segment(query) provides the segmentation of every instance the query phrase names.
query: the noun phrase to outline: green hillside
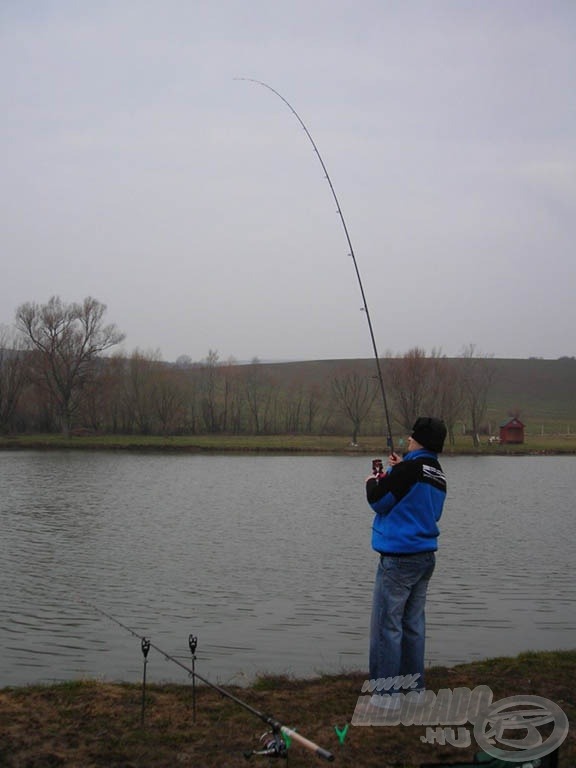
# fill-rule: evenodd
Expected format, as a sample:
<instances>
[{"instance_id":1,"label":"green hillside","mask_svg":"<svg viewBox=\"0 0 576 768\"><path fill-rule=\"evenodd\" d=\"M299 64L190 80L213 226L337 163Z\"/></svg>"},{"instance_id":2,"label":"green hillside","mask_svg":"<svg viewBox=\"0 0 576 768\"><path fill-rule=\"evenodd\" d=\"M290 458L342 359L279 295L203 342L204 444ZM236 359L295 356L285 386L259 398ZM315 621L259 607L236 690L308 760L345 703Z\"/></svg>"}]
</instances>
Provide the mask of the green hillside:
<instances>
[{"instance_id":1,"label":"green hillside","mask_svg":"<svg viewBox=\"0 0 576 768\"><path fill-rule=\"evenodd\" d=\"M487 420L494 429L514 411L526 425L527 434L550 433L576 433L576 358L563 358L556 360L530 359L498 359L493 361L498 371L489 394ZM371 359L354 360L328 360L262 364L269 374L282 385L315 384L325 388L328 396L331 378L353 370L375 376L375 362ZM387 361L383 358L381 365L385 375Z\"/></svg>"},{"instance_id":2,"label":"green hillside","mask_svg":"<svg viewBox=\"0 0 576 768\"><path fill-rule=\"evenodd\" d=\"M497 419L508 414L510 409L517 409L527 426L556 424L559 430L566 430L571 421L573 432L576 419L576 359L560 359L558 360L497 360L499 372L490 398L489 415Z\"/></svg>"}]
</instances>

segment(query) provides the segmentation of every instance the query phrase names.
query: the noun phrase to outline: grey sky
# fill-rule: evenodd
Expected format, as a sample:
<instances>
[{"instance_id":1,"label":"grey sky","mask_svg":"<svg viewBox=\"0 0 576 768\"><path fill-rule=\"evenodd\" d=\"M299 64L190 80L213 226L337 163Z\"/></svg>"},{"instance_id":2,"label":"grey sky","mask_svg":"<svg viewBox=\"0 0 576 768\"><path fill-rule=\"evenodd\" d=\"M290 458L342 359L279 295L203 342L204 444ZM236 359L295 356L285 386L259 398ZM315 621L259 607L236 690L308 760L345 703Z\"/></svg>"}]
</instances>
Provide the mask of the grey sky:
<instances>
[{"instance_id":1,"label":"grey sky","mask_svg":"<svg viewBox=\"0 0 576 768\"><path fill-rule=\"evenodd\" d=\"M370 340L352 262L328 186L306 136L286 106L265 88L233 79L246 76L267 82L291 102L308 126L324 158L341 203L361 271L380 351L404 352L415 346L456 356L466 344L499 357L576 355L576 258L576 4L571 0L208 0L3 0L0 6L0 77L1 247L0 323L13 323L15 308L24 301L46 302L54 293L71 302L92 295L108 306L107 318L128 335L123 349L159 350L166 361L185 353L199 360L212 348L223 358L310 359L371 356Z\"/></svg>"}]
</instances>

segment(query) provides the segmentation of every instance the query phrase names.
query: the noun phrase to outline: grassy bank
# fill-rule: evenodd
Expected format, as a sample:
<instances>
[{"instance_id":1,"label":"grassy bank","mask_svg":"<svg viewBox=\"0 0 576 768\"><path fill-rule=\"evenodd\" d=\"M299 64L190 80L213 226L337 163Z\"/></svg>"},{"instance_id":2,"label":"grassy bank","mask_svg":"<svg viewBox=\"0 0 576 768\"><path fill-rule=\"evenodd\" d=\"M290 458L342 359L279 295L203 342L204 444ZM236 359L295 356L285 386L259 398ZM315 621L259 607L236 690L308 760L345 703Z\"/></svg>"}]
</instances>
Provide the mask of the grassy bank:
<instances>
[{"instance_id":1,"label":"grassy bank","mask_svg":"<svg viewBox=\"0 0 576 768\"><path fill-rule=\"evenodd\" d=\"M193 723L191 685L149 685L144 728L141 724L141 686L84 681L56 685L0 689L0 767L5 768L175 768L183 765L198 768L233 768L246 765L244 751L256 748L266 725L236 704L204 685L198 689L196 722ZM415 768L424 762L471 760L478 749L469 726L472 745L466 749L421 742L426 732L425 726L350 727L341 744L335 726L342 732L352 716L365 677L359 673L299 681L283 678L263 678L247 689L231 690L258 710L267 712L335 754L337 765L352 768ZM559 704L573 725L575 716L576 650L560 652L525 653L513 658L500 658L448 668L430 668L427 681L429 689L490 686L496 701L511 695L538 695ZM293 742L288 751L288 765L309 766L325 764ZM572 729L560 750L560 768L573 768L576 764L576 735ZM255 765L268 765L267 759L254 758Z\"/></svg>"},{"instance_id":2,"label":"grassy bank","mask_svg":"<svg viewBox=\"0 0 576 768\"><path fill-rule=\"evenodd\" d=\"M206 435L173 437L126 435L89 435L66 438L61 435L38 435L0 436L0 450L37 449L64 449L153 451L167 453L210 453L224 453L335 454L343 455L366 454L380 455L386 452L386 440L382 437L362 437L357 446L352 446L348 436L290 435ZM487 455L576 454L576 434L528 435L523 445L507 445L491 444L484 437L479 448L474 448L470 437L458 436L454 446L446 446L445 453L449 455ZM396 440L396 450L401 450L401 443Z\"/></svg>"}]
</instances>

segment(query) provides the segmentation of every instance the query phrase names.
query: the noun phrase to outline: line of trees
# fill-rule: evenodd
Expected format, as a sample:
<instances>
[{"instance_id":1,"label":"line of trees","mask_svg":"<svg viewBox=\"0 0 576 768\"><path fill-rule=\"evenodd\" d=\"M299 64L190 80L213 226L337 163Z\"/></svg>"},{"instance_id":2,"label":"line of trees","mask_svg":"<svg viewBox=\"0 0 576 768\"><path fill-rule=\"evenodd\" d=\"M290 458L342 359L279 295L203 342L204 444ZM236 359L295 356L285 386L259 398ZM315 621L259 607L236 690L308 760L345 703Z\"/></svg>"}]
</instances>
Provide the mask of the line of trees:
<instances>
[{"instance_id":1,"label":"line of trees","mask_svg":"<svg viewBox=\"0 0 576 768\"><path fill-rule=\"evenodd\" d=\"M4 433L59 432L68 435L80 432L165 435L215 433L240 434L350 434L354 444L360 434L385 434L384 416L374 371L365 361L347 361L324 382L283 376L281 366L265 366L255 358L248 366L221 360L214 349L199 363L183 356L173 364L164 363L157 354L146 354L138 350L129 355L105 354L125 338L115 325L104 323L106 306L90 296L81 303L66 304L54 296L46 304L26 303L17 309L14 327L0 331L0 431ZM382 363L386 391L390 400L394 432L408 433L418 415L433 414L445 418L452 443L456 422L465 420L476 443L485 416L489 391L497 371L494 361L469 346L458 359L448 359L435 350L430 356L418 347L401 356L385 358Z\"/></svg>"}]
</instances>

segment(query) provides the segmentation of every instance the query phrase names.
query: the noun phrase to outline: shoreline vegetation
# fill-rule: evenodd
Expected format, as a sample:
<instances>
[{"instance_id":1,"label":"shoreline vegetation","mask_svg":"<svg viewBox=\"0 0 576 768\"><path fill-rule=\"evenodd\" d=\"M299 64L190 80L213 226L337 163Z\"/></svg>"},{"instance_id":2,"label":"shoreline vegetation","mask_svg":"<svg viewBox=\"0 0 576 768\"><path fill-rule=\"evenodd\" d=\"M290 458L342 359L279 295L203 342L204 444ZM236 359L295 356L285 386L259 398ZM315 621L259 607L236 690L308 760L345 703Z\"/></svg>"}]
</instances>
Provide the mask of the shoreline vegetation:
<instances>
[{"instance_id":1,"label":"shoreline vegetation","mask_svg":"<svg viewBox=\"0 0 576 768\"><path fill-rule=\"evenodd\" d=\"M66 437L60 434L0 435L0 450L39 450L62 449L132 451L144 451L166 453L233 453L335 455L380 455L386 453L386 437L369 436L360 438L357 444L352 444L349 437L342 435L228 435L158 436L95 434ZM458 436L453 446L446 444L443 455L509 456L514 455L576 455L576 433L551 435L527 435L524 444L500 444L483 437L479 447L474 447L470 436ZM402 444L399 437L394 437L395 451L402 452Z\"/></svg>"},{"instance_id":2,"label":"shoreline vegetation","mask_svg":"<svg viewBox=\"0 0 576 768\"><path fill-rule=\"evenodd\" d=\"M89 680L80 680L55 684L0 688L0 767L5 768L173 768L184 766L199 768L235 768L246 764L245 751L260 748L259 738L268 729L264 723L207 685L197 685L195 721L193 711L191 684L153 684L146 687L146 705L142 722L142 685ZM437 762L454 763L471 762L480 751L469 723L470 746L464 748L425 742L426 726L350 727L341 738L352 717L366 675L358 672L297 680L286 677L259 677L248 689L223 686L260 711L269 714L336 755L334 765L350 768L418 768L422 763ZM576 763L576 734L573 727L576 716L576 649L560 651L522 653L515 657L500 657L448 667L430 667L427 672L427 687L434 691L484 685L491 689L494 703L508 696L535 695L556 703L565 712L572 727L559 751L559 768L573 768ZM325 763L294 742L288 749L288 766L318 766ZM253 757L255 765L269 764L264 758ZM544 739L550 734L540 729Z\"/></svg>"}]
</instances>

